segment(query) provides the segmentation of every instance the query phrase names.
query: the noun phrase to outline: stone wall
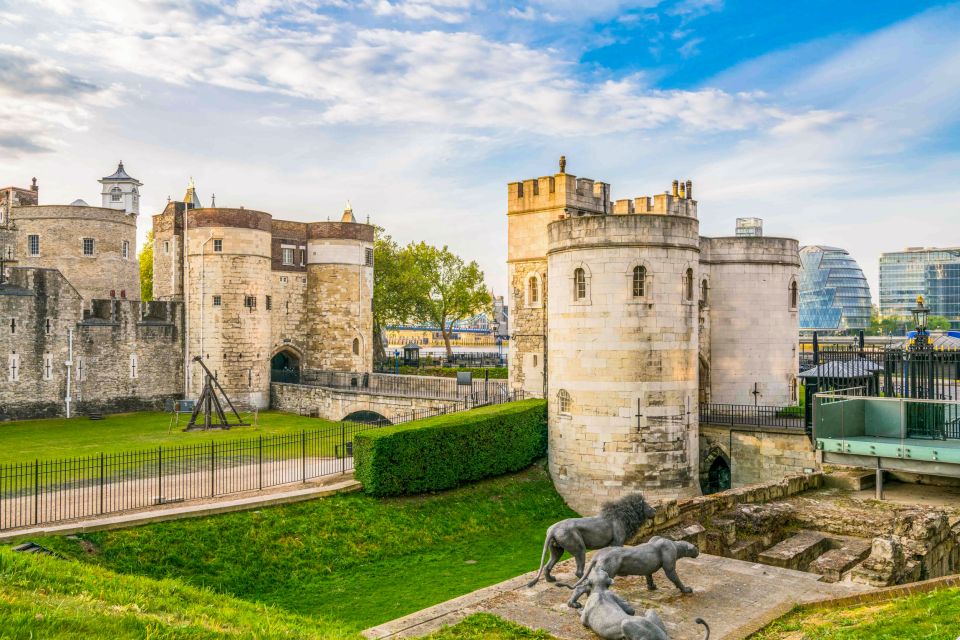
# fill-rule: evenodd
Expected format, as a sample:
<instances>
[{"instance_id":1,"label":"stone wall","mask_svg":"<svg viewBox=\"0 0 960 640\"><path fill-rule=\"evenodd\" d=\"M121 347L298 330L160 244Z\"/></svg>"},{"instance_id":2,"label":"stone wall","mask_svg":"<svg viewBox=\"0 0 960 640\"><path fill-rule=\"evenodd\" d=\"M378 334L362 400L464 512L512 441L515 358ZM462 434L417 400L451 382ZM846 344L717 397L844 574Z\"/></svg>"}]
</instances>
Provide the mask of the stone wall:
<instances>
[{"instance_id":1,"label":"stone wall","mask_svg":"<svg viewBox=\"0 0 960 640\"><path fill-rule=\"evenodd\" d=\"M797 240L768 237L739 237L735 238L701 238L701 260L703 272L709 275L710 353L710 401L717 403L785 406L796 403L795 379L798 368L798 310L790 306L790 284L797 280L800 266Z\"/></svg>"},{"instance_id":2,"label":"stone wall","mask_svg":"<svg viewBox=\"0 0 960 640\"><path fill-rule=\"evenodd\" d=\"M273 383L271 387L271 400L270 407L275 410L293 413L314 415L329 420L338 421L355 412L362 411L370 411L378 413L391 421L404 417L412 411L441 412L454 406L452 401L378 393L374 394L356 391L333 389L308 385Z\"/></svg>"},{"instance_id":3,"label":"stone wall","mask_svg":"<svg viewBox=\"0 0 960 640\"><path fill-rule=\"evenodd\" d=\"M139 271L136 249L136 215L99 207L79 206L42 205L16 207L12 208L12 219L17 228L17 244L18 266L55 269L66 275L84 300L103 299L112 297L140 300ZM39 256L30 255L28 244L30 235L39 235ZM92 256L83 255L84 237L94 240L94 251ZM127 248L127 257L123 256L124 242Z\"/></svg>"},{"instance_id":4,"label":"stone wall","mask_svg":"<svg viewBox=\"0 0 960 640\"><path fill-rule=\"evenodd\" d=\"M735 427L700 423L700 482L705 485L710 463L718 453L728 462L731 470L731 483L734 488L752 484L776 482L789 475L804 473L804 469L819 469L815 452L809 438L802 430L748 427Z\"/></svg>"},{"instance_id":5,"label":"stone wall","mask_svg":"<svg viewBox=\"0 0 960 640\"><path fill-rule=\"evenodd\" d=\"M0 288L0 352L2 363L0 391L0 419L65 415L69 373L70 382L69 394L73 413L120 411L160 407L165 398L178 396L182 388L181 367L181 305L174 303L144 303L126 300L85 300L57 270L18 268L10 270L10 283ZM72 360L70 345L72 333Z\"/></svg>"}]
</instances>

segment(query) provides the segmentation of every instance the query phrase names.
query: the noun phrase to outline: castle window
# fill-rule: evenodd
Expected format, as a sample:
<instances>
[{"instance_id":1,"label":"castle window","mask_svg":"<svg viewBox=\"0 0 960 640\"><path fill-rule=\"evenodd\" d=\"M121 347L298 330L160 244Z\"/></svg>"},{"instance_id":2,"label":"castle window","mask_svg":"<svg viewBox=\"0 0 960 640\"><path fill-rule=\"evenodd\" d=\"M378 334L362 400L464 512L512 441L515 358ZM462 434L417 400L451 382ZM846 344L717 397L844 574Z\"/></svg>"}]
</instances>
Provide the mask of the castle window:
<instances>
[{"instance_id":1,"label":"castle window","mask_svg":"<svg viewBox=\"0 0 960 640\"><path fill-rule=\"evenodd\" d=\"M85 256L93 256L95 244L94 243L94 239L90 238L82 238L83 254Z\"/></svg>"},{"instance_id":2,"label":"castle window","mask_svg":"<svg viewBox=\"0 0 960 640\"><path fill-rule=\"evenodd\" d=\"M122 190L118 187L114 187L111 191L111 202L120 202L122 199Z\"/></svg>"},{"instance_id":3,"label":"castle window","mask_svg":"<svg viewBox=\"0 0 960 640\"><path fill-rule=\"evenodd\" d=\"M281 284L285 284L289 281L288 280L287 276L282 276L278 279Z\"/></svg>"},{"instance_id":4,"label":"castle window","mask_svg":"<svg viewBox=\"0 0 960 640\"><path fill-rule=\"evenodd\" d=\"M638 298L645 296L646 274L646 269L642 266L637 266L633 268L632 291L633 297Z\"/></svg>"},{"instance_id":5,"label":"castle window","mask_svg":"<svg viewBox=\"0 0 960 640\"><path fill-rule=\"evenodd\" d=\"M124 240L122 244L122 256L125 260L129 258L129 241Z\"/></svg>"},{"instance_id":6,"label":"castle window","mask_svg":"<svg viewBox=\"0 0 960 640\"><path fill-rule=\"evenodd\" d=\"M76 357L76 376L77 382L84 381L86 376L84 362L82 357Z\"/></svg>"},{"instance_id":7,"label":"castle window","mask_svg":"<svg viewBox=\"0 0 960 640\"><path fill-rule=\"evenodd\" d=\"M39 235L28 235L28 248L30 256L40 256L40 239Z\"/></svg>"},{"instance_id":8,"label":"castle window","mask_svg":"<svg viewBox=\"0 0 960 640\"><path fill-rule=\"evenodd\" d=\"M244 306L252 311L256 309L256 296L245 296Z\"/></svg>"},{"instance_id":9,"label":"castle window","mask_svg":"<svg viewBox=\"0 0 960 640\"><path fill-rule=\"evenodd\" d=\"M694 276L692 268L687 268L684 280L684 295L686 301L693 301L694 291Z\"/></svg>"},{"instance_id":10,"label":"castle window","mask_svg":"<svg viewBox=\"0 0 960 640\"><path fill-rule=\"evenodd\" d=\"M8 381L13 382L19 381L20 371L20 355L14 353L9 356L8 363Z\"/></svg>"},{"instance_id":11,"label":"castle window","mask_svg":"<svg viewBox=\"0 0 960 640\"><path fill-rule=\"evenodd\" d=\"M218 252L218 253L223 251L223 240L221 239L214 239L213 244L214 244L213 248L214 252Z\"/></svg>"},{"instance_id":12,"label":"castle window","mask_svg":"<svg viewBox=\"0 0 960 640\"><path fill-rule=\"evenodd\" d=\"M535 275L531 275L528 280L528 304L533 305L539 304L539 283L537 278Z\"/></svg>"},{"instance_id":13,"label":"castle window","mask_svg":"<svg viewBox=\"0 0 960 640\"><path fill-rule=\"evenodd\" d=\"M213 306L218 307L222 306L222 297L219 295L214 295L213 298L212 302Z\"/></svg>"},{"instance_id":14,"label":"castle window","mask_svg":"<svg viewBox=\"0 0 960 640\"><path fill-rule=\"evenodd\" d=\"M708 293L709 289L708 286L708 282L705 278L701 283L700 302L702 306L708 305Z\"/></svg>"},{"instance_id":15,"label":"castle window","mask_svg":"<svg viewBox=\"0 0 960 640\"><path fill-rule=\"evenodd\" d=\"M574 272L574 300L582 300L586 298L586 278L584 268L577 268Z\"/></svg>"},{"instance_id":16,"label":"castle window","mask_svg":"<svg viewBox=\"0 0 960 640\"><path fill-rule=\"evenodd\" d=\"M48 353L44 354L43 365L43 379L46 381L52 380L53 376L53 355Z\"/></svg>"},{"instance_id":17,"label":"castle window","mask_svg":"<svg viewBox=\"0 0 960 640\"><path fill-rule=\"evenodd\" d=\"M798 306L798 286L795 280L791 282L789 289L789 302L791 310L796 310Z\"/></svg>"},{"instance_id":18,"label":"castle window","mask_svg":"<svg viewBox=\"0 0 960 640\"><path fill-rule=\"evenodd\" d=\"M265 302L266 310L272 310L272 297L268 295L267 297L266 295Z\"/></svg>"},{"instance_id":19,"label":"castle window","mask_svg":"<svg viewBox=\"0 0 960 640\"><path fill-rule=\"evenodd\" d=\"M290 266L294 265L294 248L282 248L282 264Z\"/></svg>"},{"instance_id":20,"label":"castle window","mask_svg":"<svg viewBox=\"0 0 960 640\"><path fill-rule=\"evenodd\" d=\"M170 242L165 240L164 245L164 253L168 255L170 254Z\"/></svg>"},{"instance_id":21,"label":"castle window","mask_svg":"<svg viewBox=\"0 0 960 640\"><path fill-rule=\"evenodd\" d=\"M10 323L10 333L15 335L16 331L16 320L15 318L11 318Z\"/></svg>"},{"instance_id":22,"label":"castle window","mask_svg":"<svg viewBox=\"0 0 960 640\"><path fill-rule=\"evenodd\" d=\"M47 335L51 335L52 325L51 321L48 317L45 321L45 334Z\"/></svg>"},{"instance_id":23,"label":"castle window","mask_svg":"<svg viewBox=\"0 0 960 640\"><path fill-rule=\"evenodd\" d=\"M355 355L359 355L360 353L360 342L358 338L354 338L352 347L354 356Z\"/></svg>"},{"instance_id":24,"label":"castle window","mask_svg":"<svg viewBox=\"0 0 960 640\"><path fill-rule=\"evenodd\" d=\"M138 367L138 359L136 354L131 354L130 359L130 379L137 379L139 374Z\"/></svg>"},{"instance_id":25,"label":"castle window","mask_svg":"<svg viewBox=\"0 0 960 640\"><path fill-rule=\"evenodd\" d=\"M572 401L570 394L566 390L562 389L557 393L558 407L559 413L566 414L570 412Z\"/></svg>"},{"instance_id":26,"label":"castle window","mask_svg":"<svg viewBox=\"0 0 960 640\"><path fill-rule=\"evenodd\" d=\"M365 265L370 267L374 267L374 250L371 248L365 248Z\"/></svg>"}]
</instances>

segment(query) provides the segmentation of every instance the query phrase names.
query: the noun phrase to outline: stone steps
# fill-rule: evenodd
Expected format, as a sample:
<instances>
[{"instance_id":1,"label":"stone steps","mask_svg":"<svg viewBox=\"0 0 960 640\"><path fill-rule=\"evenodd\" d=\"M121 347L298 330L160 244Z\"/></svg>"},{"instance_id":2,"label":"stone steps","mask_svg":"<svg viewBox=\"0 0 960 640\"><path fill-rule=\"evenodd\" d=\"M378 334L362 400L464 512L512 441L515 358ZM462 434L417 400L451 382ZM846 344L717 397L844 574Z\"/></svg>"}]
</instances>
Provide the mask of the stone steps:
<instances>
[{"instance_id":1,"label":"stone steps","mask_svg":"<svg viewBox=\"0 0 960 640\"><path fill-rule=\"evenodd\" d=\"M764 564L795 570L806 571L810 563L830 548L830 541L828 537L820 533L811 531L802 531L782 541L758 555L758 561Z\"/></svg>"},{"instance_id":2,"label":"stone steps","mask_svg":"<svg viewBox=\"0 0 960 640\"><path fill-rule=\"evenodd\" d=\"M844 542L844 546L828 551L811 562L808 567L808 571L822 575L825 582L839 582L842 578L844 573L852 568L866 558L871 550L871 540L850 540Z\"/></svg>"}]
</instances>

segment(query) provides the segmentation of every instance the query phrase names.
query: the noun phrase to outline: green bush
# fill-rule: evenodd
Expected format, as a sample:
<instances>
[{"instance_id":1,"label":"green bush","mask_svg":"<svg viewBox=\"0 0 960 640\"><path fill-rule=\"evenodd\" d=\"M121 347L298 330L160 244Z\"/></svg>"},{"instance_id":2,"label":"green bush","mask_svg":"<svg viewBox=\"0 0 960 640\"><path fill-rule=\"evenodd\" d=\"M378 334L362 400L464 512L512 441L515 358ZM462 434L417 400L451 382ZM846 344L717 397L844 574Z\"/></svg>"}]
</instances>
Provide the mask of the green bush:
<instances>
[{"instance_id":1,"label":"green bush","mask_svg":"<svg viewBox=\"0 0 960 640\"><path fill-rule=\"evenodd\" d=\"M360 433L354 439L355 476L362 484L366 493L377 496L412 494L449 489L464 483L523 469L547 452L546 401L534 399L492 406L426 419L388 428Z\"/></svg>"}]
</instances>

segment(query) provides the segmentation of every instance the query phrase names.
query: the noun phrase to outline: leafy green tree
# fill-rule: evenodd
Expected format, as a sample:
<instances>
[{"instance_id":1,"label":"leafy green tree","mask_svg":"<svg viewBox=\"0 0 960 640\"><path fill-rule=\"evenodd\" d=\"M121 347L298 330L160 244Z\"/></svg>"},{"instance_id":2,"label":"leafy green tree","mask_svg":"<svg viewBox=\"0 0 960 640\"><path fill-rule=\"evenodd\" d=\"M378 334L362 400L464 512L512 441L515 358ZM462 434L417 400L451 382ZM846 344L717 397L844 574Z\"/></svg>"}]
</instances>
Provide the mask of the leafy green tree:
<instances>
[{"instance_id":1,"label":"leafy green tree","mask_svg":"<svg viewBox=\"0 0 960 640\"><path fill-rule=\"evenodd\" d=\"M905 322L901 318L894 316L881 316L877 306L873 306L871 314L870 325L865 331L865 335L879 336L904 335L906 328Z\"/></svg>"},{"instance_id":2,"label":"leafy green tree","mask_svg":"<svg viewBox=\"0 0 960 640\"><path fill-rule=\"evenodd\" d=\"M951 324L948 318L941 316L931 316L928 317L928 330L939 330L946 331L951 329Z\"/></svg>"},{"instance_id":3,"label":"leafy green tree","mask_svg":"<svg viewBox=\"0 0 960 640\"><path fill-rule=\"evenodd\" d=\"M386 356L383 345L383 331L388 324L405 324L415 313L415 297L411 287L413 276L412 256L408 248L402 248L380 227L375 227L374 264L373 314L374 328L374 359L381 362Z\"/></svg>"},{"instance_id":4,"label":"leafy green tree","mask_svg":"<svg viewBox=\"0 0 960 640\"><path fill-rule=\"evenodd\" d=\"M414 296L415 315L419 320L428 322L438 327L443 338L448 358L452 356L450 337L453 324L488 307L491 303L491 296L485 285L483 274L475 260L468 263L445 247L439 249L422 242L410 245L404 250L409 252L412 260L410 289Z\"/></svg>"},{"instance_id":5,"label":"leafy green tree","mask_svg":"<svg viewBox=\"0 0 960 640\"><path fill-rule=\"evenodd\" d=\"M147 241L142 248L138 256L140 273L141 300L145 301L149 301L153 300L153 278L154 256L153 252L154 244L154 235L152 229L148 234Z\"/></svg>"}]
</instances>

